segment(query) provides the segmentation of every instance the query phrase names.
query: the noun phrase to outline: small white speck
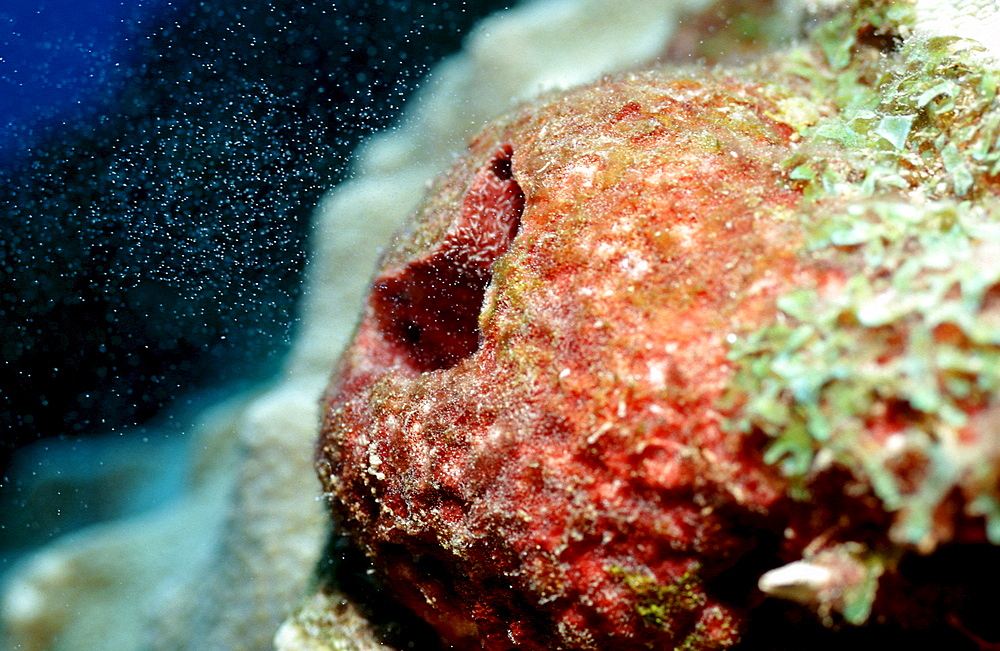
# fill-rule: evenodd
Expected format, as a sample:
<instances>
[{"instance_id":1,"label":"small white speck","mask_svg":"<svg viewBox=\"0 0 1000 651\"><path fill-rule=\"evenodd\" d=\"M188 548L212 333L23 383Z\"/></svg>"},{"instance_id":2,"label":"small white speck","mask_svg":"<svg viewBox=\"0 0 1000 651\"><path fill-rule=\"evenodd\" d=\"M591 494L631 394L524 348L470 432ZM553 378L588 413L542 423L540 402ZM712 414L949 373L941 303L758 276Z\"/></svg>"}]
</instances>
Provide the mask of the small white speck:
<instances>
[{"instance_id":1,"label":"small white speck","mask_svg":"<svg viewBox=\"0 0 1000 651\"><path fill-rule=\"evenodd\" d=\"M651 384L658 386L662 386L665 384L666 376L666 372L663 363L651 363L649 366L648 379Z\"/></svg>"},{"instance_id":2,"label":"small white speck","mask_svg":"<svg viewBox=\"0 0 1000 651\"><path fill-rule=\"evenodd\" d=\"M815 597L816 593L831 582L833 577L832 572L827 568L804 561L795 561L784 566L765 572L758 581L758 587L762 592L802 602L808 601Z\"/></svg>"}]
</instances>

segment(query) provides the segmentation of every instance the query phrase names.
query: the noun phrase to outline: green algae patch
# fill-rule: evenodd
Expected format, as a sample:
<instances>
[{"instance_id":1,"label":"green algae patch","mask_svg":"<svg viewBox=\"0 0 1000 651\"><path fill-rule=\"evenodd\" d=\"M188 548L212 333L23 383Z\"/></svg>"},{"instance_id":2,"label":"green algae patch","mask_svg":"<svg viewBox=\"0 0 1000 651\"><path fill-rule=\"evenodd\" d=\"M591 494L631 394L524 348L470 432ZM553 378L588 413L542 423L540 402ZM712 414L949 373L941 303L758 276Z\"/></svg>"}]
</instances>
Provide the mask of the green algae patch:
<instances>
[{"instance_id":1,"label":"green algae patch","mask_svg":"<svg viewBox=\"0 0 1000 651\"><path fill-rule=\"evenodd\" d=\"M937 198L977 199L995 193L1000 166L1000 107L997 102L998 70L983 63L979 44L958 38L906 38L913 24L913 8L908 2L861 2L850 6L812 31L807 42L790 48L782 60L780 73L803 79L813 100L828 109L823 118L800 129L801 145L785 164L792 180L798 182L810 199L822 199L834 196L876 196L885 192L906 191Z\"/></svg>"},{"instance_id":2,"label":"green algae patch","mask_svg":"<svg viewBox=\"0 0 1000 651\"><path fill-rule=\"evenodd\" d=\"M956 486L985 491L981 511L995 530L1000 516L989 480L995 455L988 454L990 433L977 430L974 415L991 408L1000 385L1000 323L997 300L1000 295L1000 203L939 201L920 205L885 200L842 205L815 220L808 262L828 270L828 281L790 292L779 299L780 319L732 344L729 358L737 367L733 390L746 400L741 415L729 424L744 432L762 431L771 439L764 461L778 466L802 496L815 472L834 462L867 479L887 510L903 514L894 531L900 541L919 546L930 534L933 512Z\"/></svg>"},{"instance_id":3,"label":"green algae patch","mask_svg":"<svg viewBox=\"0 0 1000 651\"><path fill-rule=\"evenodd\" d=\"M693 613L705 604L706 600L698 573L699 568L695 567L685 572L682 576L672 583L661 583L651 576L640 573L631 573L619 568L613 568L609 573L620 578L637 597L636 612L649 624L676 634L671 628L683 613Z\"/></svg>"},{"instance_id":4,"label":"green algae patch","mask_svg":"<svg viewBox=\"0 0 1000 651\"><path fill-rule=\"evenodd\" d=\"M832 465L847 468L894 516L891 538L929 551L939 542L934 531L935 512L957 490L967 501L966 514L984 518L989 539L1000 544L1000 511L991 431L1000 381L1000 202L995 198L1000 167L1000 75L983 64L974 43L956 38L907 39L914 16L910 3L858 2L822 24L784 60L784 72L805 79L815 102L826 109L798 130L802 141L784 164L789 181L804 193L798 218L806 244L799 261L813 272L813 281L778 298L774 322L732 340L729 358L737 371L724 405L741 405L726 425L733 431L765 433L769 441L763 458L789 479L792 496L809 500L811 482Z\"/></svg>"},{"instance_id":5,"label":"green algae patch","mask_svg":"<svg viewBox=\"0 0 1000 651\"><path fill-rule=\"evenodd\" d=\"M630 571L620 567L613 567L608 571L609 575L622 581L636 597L635 612L648 624L678 637L675 648L679 651L699 649L725 648L737 640L739 636L735 626L721 609L707 604L707 600L700 574L701 564L695 564L671 582L662 582L647 573ZM679 623L687 623L691 627L687 631L675 630Z\"/></svg>"}]
</instances>

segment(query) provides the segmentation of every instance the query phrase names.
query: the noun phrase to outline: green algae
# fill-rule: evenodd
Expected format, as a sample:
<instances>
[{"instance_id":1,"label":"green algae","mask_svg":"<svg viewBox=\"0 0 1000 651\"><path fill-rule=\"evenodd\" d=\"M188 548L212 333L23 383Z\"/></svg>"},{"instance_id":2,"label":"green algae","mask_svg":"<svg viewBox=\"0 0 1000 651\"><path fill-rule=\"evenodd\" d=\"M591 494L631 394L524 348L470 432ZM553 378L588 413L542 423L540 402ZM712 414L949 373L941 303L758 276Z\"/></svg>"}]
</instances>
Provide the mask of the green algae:
<instances>
[{"instance_id":1,"label":"green algae","mask_svg":"<svg viewBox=\"0 0 1000 651\"><path fill-rule=\"evenodd\" d=\"M908 190L936 197L979 198L989 193L1000 170L1000 109L996 103L1000 76L978 56L982 49L971 41L955 38L907 38L914 17L909 2L861 2L820 25L805 44L792 48L785 57L783 72L806 80L812 100L829 107L830 116L800 130L803 140L798 152L787 163L793 180L803 181L807 196L814 199L842 195L874 196L882 192Z\"/></svg>"},{"instance_id":2,"label":"green algae","mask_svg":"<svg viewBox=\"0 0 1000 651\"><path fill-rule=\"evenodd\" d=\"M854 272L835 288L805 287L789 293L777 300L782 319L734 342L729 357L737 366L735 384L747 399L742 415L732 423L742 431L761 430L773 438L764 461L778 465L789 478L807 480L822 449L838 462L867 477L888 511L907 509L906 540L916 545L928 532L930 512L963 477L967 465L955 462L950 450L958 445L970 423L968 413L987 405L1000 388L1000 330L993 295L1000 286L1000 203L939 201L917 206L903 202L868 200L825 214L814 223L811 259ZM868 439L869 422L882 418L896 421L906 449L927 459L931 467L921 486L908 494L887 464L887 453ZM996 519L996 508L983 515Z\"/></svg>"},{"instance_id":3,"label":"green algae","mask_svg":"<svg viewBox=\"0 0 1000 651\"><path fill-rule=\"evenodd\" d=\"M930 546L934 510L958 487L970 498L970 511L985 518L989 540L1000 545L1000 499L989 432L977 432L975 413L991 413L1000 384L1000 320L996 303L1000 289L1000 202L993 198L1000 166L1000 75L979 62L976 46L959 39L907 39L913 8L906 2L860 2L820 26L807 43L788 54L785 71L808 80L814 101L827 105L827 114L800 129L801 145L784 164L790 178L805 194L800 218L806 243L802 263L825 273L828 280L792 291L778 299L779 319L735 340L728 355L737 372L725 403L743 405L727 426L741 432L762 431L771 439L764 458L791 480L793 496L806 500L810 477L835 462L867 481L887 511L898 513L891 536L899 543ZM882 422L888 431L872 433L874 422Z\"/></svg>"},{"instance_id":4,"label":"green algae","mask_svg":"<svg viewBox=\"0 0 1000 651\"><path fill-rule=\"evenodd\" d=\"M608 574L618 577L636 596L635 612L650 625L668 632L674 636L683 634L674 647L679 651L698 649L717 648L710 639L709 623L727 631L732 637L736 637L735 630L728 621L726 615L708 604L700 576L701 564L695 564L674 581L663 583L647 573L631 571L618 567L611 568ZM673 630L679 622L688 622L697 617L689 632Z\"/></svg>"}]
</instances>

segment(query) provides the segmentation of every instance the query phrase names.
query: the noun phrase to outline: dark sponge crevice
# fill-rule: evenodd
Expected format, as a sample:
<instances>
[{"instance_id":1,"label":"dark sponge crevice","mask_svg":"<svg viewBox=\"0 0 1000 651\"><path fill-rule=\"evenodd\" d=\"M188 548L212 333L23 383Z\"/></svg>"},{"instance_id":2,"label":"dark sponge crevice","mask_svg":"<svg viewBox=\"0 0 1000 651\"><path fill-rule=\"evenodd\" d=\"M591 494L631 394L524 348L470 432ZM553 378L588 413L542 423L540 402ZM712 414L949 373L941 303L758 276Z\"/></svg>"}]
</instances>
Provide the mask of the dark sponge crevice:
<instances>
[{"instance_id":1,"label":"dark sponge crevice","mask_svg":"<svg viewBox=\"0 0 1000 651\"><path fill-rule=\"evenodd\" d=\"M405 362L419 373L451 368L477 351L480 343L479 318L487 288L492 278L493 265L509 248L519 228L525 201L524 193L514 178L511 166L513 148L505 144L474 175L462 199L457 217L437 246L423 256L402 267L391 270L379 278L374 285L372 299L378 326L384 337L402 351Z\"/></svg>"}]
</instances>

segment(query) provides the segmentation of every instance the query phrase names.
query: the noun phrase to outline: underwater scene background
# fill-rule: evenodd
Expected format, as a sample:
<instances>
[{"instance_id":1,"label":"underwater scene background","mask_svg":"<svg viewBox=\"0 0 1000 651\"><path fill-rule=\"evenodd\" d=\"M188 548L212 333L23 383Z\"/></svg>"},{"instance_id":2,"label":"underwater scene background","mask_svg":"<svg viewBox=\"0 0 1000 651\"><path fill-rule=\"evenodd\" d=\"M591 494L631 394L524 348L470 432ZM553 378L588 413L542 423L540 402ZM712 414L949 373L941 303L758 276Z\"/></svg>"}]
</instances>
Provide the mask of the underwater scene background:
<instances>
[{"instance_id":1,"label":"underwater scene background","mask_svg":"<svg viewBox=\"0 0 1000 651\"><path fill-rule=\"evenodd\" d=\"M773 0L560 0L318 3L121 0L76 7L60 1L0 7L0 616L0 649L368 649L653 648L719 649L874 648L907 641L961 649L995 648L995 580L1000 529L1000 447L997 443L1000 135L996 0Z\"/></svg>"},{"instance_id":2,"label":"underwater scene background","mask_svg":"<svg viewBox=\"0 0 1000 651\"><path fill-rule=\"evenodd\" d=\"M320 195L345 177L347 157L363 135L385 128L433 61L454 50L476 19L511 2L359 2L104 0L84 5L65 1L11 2L0 8L0 427L0 572L14 553L82 525L155 503L174 480L167 452L183 438L188 414L223 395L243 390L276 373L294 330L310 215ZM147 497L127 507L108 494L88 494L74 478L132 463L148 463L159 457L162 472L148 476ZM43 484L63 502L51 512L23 512ZM80 439L133 437L136 445L101 453L100 447L75 445Z\"/></svg>"}]
</instances>

